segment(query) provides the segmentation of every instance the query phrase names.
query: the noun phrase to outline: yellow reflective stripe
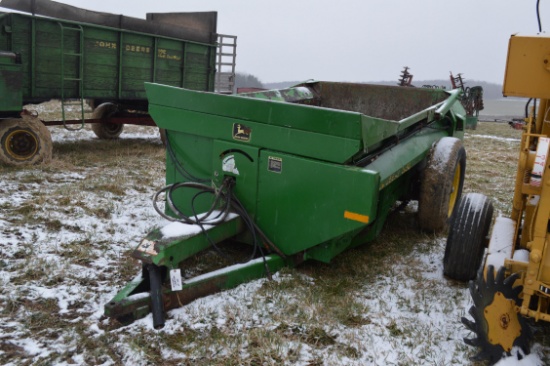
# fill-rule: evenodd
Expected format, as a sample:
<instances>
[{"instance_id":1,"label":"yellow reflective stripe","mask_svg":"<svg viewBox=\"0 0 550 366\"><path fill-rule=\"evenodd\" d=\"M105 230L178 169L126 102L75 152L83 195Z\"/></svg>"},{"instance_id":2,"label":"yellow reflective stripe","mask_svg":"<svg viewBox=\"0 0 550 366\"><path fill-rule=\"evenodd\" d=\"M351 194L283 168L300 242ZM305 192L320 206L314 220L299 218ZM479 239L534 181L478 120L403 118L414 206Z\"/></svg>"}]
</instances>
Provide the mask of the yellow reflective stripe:
<instances>
[{"instance_id":1,"label":"yellow reflective stripe","mask_svg":"<svg viewBox=\"0 0 550 366\"><path fill-rule=\"evenodd\" d=\"M345 211L344 214L344 218L356 221L367 224L369 223L369 216L363 215L360 214L347 211Z\"/></svg>"}]
</instances>

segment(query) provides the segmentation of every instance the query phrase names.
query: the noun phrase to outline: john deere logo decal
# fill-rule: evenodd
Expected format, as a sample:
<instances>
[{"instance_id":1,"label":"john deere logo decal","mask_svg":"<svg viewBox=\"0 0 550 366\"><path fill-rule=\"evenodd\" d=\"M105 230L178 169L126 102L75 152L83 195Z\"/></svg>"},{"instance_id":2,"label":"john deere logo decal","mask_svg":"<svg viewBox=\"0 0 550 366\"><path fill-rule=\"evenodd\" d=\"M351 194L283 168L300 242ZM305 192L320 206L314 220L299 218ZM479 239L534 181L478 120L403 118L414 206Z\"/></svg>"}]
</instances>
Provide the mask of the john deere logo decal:
<instances>
[{"instance_id":1,"label":"john deere logo decal","mask_svg":"<svg viewBox=\"0 0 550 366\"><path fill-rule=\"evenodd\" d=\"M251 135L251 128L239 123L234 123L233 126L233 139L241 141L250 141Z\"/></svg>"}]
</instances>

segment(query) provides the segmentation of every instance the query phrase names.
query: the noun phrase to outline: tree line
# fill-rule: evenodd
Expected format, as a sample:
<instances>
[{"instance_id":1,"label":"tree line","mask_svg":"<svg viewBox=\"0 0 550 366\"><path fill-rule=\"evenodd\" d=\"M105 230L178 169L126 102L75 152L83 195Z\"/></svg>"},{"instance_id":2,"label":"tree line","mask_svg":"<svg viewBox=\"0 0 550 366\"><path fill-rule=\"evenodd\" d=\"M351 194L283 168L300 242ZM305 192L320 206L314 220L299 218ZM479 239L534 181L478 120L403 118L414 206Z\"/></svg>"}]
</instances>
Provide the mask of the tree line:
<instances>
[{"instance_id":1,"label":"tree line","mask_svg":"<svg viewBox=\"0 0 550 366\"><path fill-rule=\"evenodd\" d=\"M264 83L257 77L253 75L245 73L236 73L235 84L235 88L241 88L246 87L251 88L274 89L283 89L300 83L304 81L288 81L273 83ZM483 98L487 100L494 99L498 99L502 98L502 85L500 84L465 79L465 87L481 86L483 89ZM451 84L449 79L435 79L431 80L413 80L413 86L420 87L427 85L432 86L443 87L446 89L451 89ZM358 82L361 83L365 83L385 85L397 85L397 81L372 81L370 82Z\"/></svg>"}]
</instances>

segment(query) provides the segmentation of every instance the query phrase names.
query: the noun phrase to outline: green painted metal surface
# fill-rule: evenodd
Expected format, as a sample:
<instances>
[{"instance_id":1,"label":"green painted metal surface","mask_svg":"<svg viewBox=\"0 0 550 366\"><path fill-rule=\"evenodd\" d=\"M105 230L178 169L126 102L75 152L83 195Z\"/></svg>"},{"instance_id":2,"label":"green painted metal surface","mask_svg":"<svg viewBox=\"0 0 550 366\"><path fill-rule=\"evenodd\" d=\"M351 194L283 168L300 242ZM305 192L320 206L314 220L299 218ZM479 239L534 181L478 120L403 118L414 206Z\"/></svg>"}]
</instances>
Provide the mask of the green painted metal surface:
<instances>
[{"instance_id":1,"label":"green painted metal surface","mask_svg":"<svg viewBox=\"0 0 550 366\"><path fill-rule=\"evenodd\" d=\"M167 287L163 291L163 295L167 301L165 301L165 310L182 306L198 298L221 290L233 288L243 283L266 276L266 266L271 274L286 266L291 266L292 262L286 261L277 255L268 255L265 259L261 258L232 266L184 281L181 291L174 291ZM120 318L128 315L136 319L142 318L149 313L151 300L148 294L149 289L147 279L140 274L127 284L104 308L106 316Z\"/></svg>"},{"instance_id":2,"label":"green painted metal surface","mask_svg":"<svg viewBox=\"0 0 550 366\"><path fill-rule=\"evenodd\" d=\"M155 101L160 101L154 104L160 107L175 108L178 114L186 111L201 114L207 114L227 119L236 119L243 123L247 121L261 123L264 128L268 126L290 128L297 130L327 134L348 139L361 139L361 114L356 112L335 110L324 108L304 108L304 105L248 97L221 95L209 93L201 93L179 88L166 88L160 85L151 84L147 87L155 96ZM168 117L166 122L159 122L165 125L169 125L176 130L187 126L179 126L170 122ZM201 118L194 118L195 121Z\"/></svg>"},{"instance_id":3,"label":"green painted metal surface","mask_svg":"<svg viewBox=\"0 0 550 366\"><path fill-rule=\"evenodd\" d=\"M279 254L256 259L243 266L238 265L210 273L185 285L182 291L169 291L165 280L163 299L166 307L185 304L188 299L203 295L265 275L265 262L271 271L309 259L328 262L344 250L376 238L396 201L410 194L418 178L420 168L434 143L444 136L462 136L465 122L463 109L458 102L459 92L340 83L312 82L282 91L255 92L244 96L225 96L154 84L146 84L150 113L158 126L167 130L167 184L198 181L220 188L228 180L234 183L233 193L262 232L277 248ZM209 230L210 241L199 232L177 238L164 238L160 230L154 231L138 246L133 255L145 264L152 263L167 269L179 268L185 259L209 247L211 241L218 243L228 238L252 244L251 233L245 230L246 217L237 217ZM138 317L150 309L150 297L133 295L147 291L146 277L130 282L105 308L106 314L112 316L128 314ZM196 198L197 191L187 189L174 192L172 202L186 215L204 212L210 208L212 198L206 195Z\"/></svg>"},{"instance_id":4,"label":"green painted metal surface","mask_svg":"<svg viewBox=\"0 0 550 366\"><path fill-rule=\"evenodd\" d=\"M354 231L375 220L379 179L378 173L363 168L331 164L268 150L262 150L259 162L259 185L256 203L257 223L271 240L287 255L294 254Z\"/></svg>"},{"instance_id":5,"label":"green painted metal surface","mask_svg":"<svg viewBox=\"0 0 550 366\"><path fill-rule=\"evenodd\" d=\"M160 229L155 230L148 234L137 247L132 254L133 257L140 260L144 263L151 263L160 266L165 266L171 269L178 267L180 262L211 246L209 239L200 230L198 226L195 226L196 230L192 234L188 234L177 237L164 237ZM217 243L235 236L244 230L244 226L242 220L238 216L219 225L207 229L208 236L213 242Z\"/></svg>"},{"instance_id":6,"label":"green painted metal surface","mask_svg":"<svg viewBox=\"0 0 550 366\"><path fill-rule=\"evenodd\" d=\"M447 135L461 136L464 123L463 110L458 101L460 92L344 83L312 82L282 91L251 92L246 97L217 95L146 83L151 115L157 124L167 130L177 164L170 155L167 160L167 184L187 180L177 172L176 165L181 164L196 176L219 186L226 175L235 178L235 192L259 227L285 255L304 252L306 257L326 262L356 242L355 237L372 238L369 234L361 234L371 228L378 232L393 203L410 191L413 175L430 150L434 142ZM185 212L193 195L192 191L177 196L178 207ZM196 204L195 210L206 210L211 202L206 200Z\"/></svg>"},{"instance_id":7,"label":"green painted metal surface","mask_svg":"<svg viewBox=\"0 0 550 366\"><path fill-rule=\"evenodd\" d=\"M21 64L14 54L8 54L10 53L2 54L0 53L0 73L0 95L3 95L0 99L0 110L20 110L22 103L22 66Z\"/></svg>"},{"instance_id":8,"label":"green painted metal surface","mask_svg":"<svg viewBox=\"0 0 550 366\"><path fill-rule=\"evenodd\" d=\"M380 179L380 189L382 190L401 176L405 174L423 160L428 154L434 141L438 141L442 137L448 136L448 132L443 130L433 129L425 129L417 134L412 138L400 142L397 148L389 150L383 154L377 159L367 166L368 168L379 173Z\"/></svg>"},{"instance_id":9,"label":"green painted metal surface","mask_svg":"<svg viewBox=\"0 0 550 366\"><path fill-rule=\"evenodd\" d=\"M478 117L474 116L466 116L466 122L465 124L467 129L474 129L474 131L477 127L478 121Z\"/></svg>"},{"instance_id":10,"label":"green painted metal surface","mask_svg":"<svg viewBox=\"0 0 550 366\"><path fill-rule=\"evenodd\" d=\"M20 56L22 73L21 91L23 103L36 102L57 98L83 98L109 100L142 100L146 106L144 82L154 82L197 90L213 90L216 44L204 44L161 36L62 20L12 13L0 14L0 51L14 52Z\"/></svg>"}]
</instances>

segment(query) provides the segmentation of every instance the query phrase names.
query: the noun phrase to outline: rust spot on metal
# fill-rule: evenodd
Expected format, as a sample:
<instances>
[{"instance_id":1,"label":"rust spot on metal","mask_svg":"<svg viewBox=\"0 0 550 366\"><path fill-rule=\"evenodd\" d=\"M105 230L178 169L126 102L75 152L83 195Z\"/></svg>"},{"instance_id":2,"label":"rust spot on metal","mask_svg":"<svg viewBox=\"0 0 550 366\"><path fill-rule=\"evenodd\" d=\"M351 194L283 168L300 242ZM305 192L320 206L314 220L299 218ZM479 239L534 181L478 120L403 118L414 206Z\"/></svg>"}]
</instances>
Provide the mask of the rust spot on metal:
<instances>
[{"instance_id":1,"label":"rust spot on metal","mask_svg":"<svg viewBox=\"0 0 550 366\"><path fill-rule=\"evenodd\" d=\"M505 313L500 316L500 327L505 330L507 329L510 323L510 315L507 313Z\"/></svg>"},{"instance_id":2,"label":"rust spot on metal","mask_svg":"<svg viewBox=\"0 0 550 366\"><path fill-rule=\"evenodd\" d=\"M215 278L198 283L196 286L185 288L181 291L173 292L164 295L164 305L166 310L177 308L187 304L199 298L219 292L222 290L221 285L227 281L227 276L217 276Z\"/></svg>"}]
</instances>

